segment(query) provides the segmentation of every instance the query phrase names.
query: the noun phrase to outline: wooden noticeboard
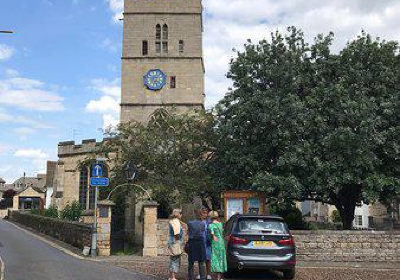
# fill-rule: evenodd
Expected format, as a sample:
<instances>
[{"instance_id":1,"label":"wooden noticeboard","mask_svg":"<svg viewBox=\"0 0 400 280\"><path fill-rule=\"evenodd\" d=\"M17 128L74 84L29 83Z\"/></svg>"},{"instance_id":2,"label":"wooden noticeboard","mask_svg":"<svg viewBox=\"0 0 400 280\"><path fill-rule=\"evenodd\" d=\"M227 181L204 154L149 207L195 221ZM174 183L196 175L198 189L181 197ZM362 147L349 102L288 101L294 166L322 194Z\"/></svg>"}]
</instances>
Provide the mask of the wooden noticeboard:
<instances>
[{"instance_id":1,"label":"wooden noticeboard","mask_svg":"<svg viewBox=\"0 0 400 280\"><path fill-rule=\"evenodd\" d=\"M237 213L240 214L267 214L267 208L265 204L266 200L265 199L265 195L261 193L252 191L223 191L225 219L228 220L232 215Z\"/></svg>"}]
</instances>

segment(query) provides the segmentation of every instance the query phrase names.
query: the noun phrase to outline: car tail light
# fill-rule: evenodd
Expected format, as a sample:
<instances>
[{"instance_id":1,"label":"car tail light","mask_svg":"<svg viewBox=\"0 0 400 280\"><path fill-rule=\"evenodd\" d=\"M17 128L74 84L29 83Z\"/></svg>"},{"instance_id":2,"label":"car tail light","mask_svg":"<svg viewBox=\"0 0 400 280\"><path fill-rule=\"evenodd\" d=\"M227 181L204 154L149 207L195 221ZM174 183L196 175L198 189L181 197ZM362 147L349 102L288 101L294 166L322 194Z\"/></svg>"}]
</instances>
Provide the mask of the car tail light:
<instances>
[{"instance_id":1,"label":"car tail light","mask_svg":"<svg viewBox=\"0 0 400 280\"><path fill-rule=\"evenodd\" d=\"M279 241L279 244L285 246L295 246L295 244L294 240L292 236L290 236L289 239L284 239Z\"/></svg>"},{"instance_id":2,"label":"car tail light","mask_svg":"<svg viewBox=\"0 0 400 280\"><path fill-rule=\"evenodd\" d=\"M228 235L227 238L227 240L230 245L246 244L249 242L246 239L237 237L230 235Z\"/></svg>"}]
</instances>

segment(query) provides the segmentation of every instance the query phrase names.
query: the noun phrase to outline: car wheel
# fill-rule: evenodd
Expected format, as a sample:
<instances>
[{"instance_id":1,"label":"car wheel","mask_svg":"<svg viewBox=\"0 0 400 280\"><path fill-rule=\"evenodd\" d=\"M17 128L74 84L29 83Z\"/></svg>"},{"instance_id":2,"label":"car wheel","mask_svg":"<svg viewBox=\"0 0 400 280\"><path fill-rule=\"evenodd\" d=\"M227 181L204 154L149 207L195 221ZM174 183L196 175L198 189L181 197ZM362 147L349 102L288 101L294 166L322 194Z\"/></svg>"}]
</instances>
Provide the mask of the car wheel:
<instances>
[{"instance_id":1,"label":"car wheel","mask_svg":"<svg viewBox=\"0 0 400 280\"><path fill-rule=\"evenodd\" d=\"M289 270L284 270L283 273L284 279L286 279L290 280L295 278L296 271L295 269L291 269Z\"/></svg>"},{"instance_id":2,"label":"car wheel","mask_svg":"<svg viewBox=\"0 0 400 280\"><path fill-rule=\"evenodd\" d=\"M228 269L228 271L224 273L224 277L228 279L235 278L237 276L238 272L238 270L236 269Z\"/></svg>"}]
</instances>

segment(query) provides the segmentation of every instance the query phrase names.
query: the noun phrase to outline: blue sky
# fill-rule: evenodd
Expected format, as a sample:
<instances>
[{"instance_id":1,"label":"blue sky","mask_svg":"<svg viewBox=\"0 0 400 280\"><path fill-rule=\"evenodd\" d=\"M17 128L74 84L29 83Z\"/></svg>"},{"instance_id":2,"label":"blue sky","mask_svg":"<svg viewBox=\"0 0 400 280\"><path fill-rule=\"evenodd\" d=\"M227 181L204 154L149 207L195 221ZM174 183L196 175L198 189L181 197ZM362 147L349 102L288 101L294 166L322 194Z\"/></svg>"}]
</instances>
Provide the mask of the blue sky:
<instances>
[{"instance_id":1,"label":"blue sky","mask_svg":"<svg viewBox=\"0 0 400 280\"><path fill-rule=\"evenodd\" d=\"M10 183L26 172L29 177L45 170L46 160L57 160L57 143L61 141L94 138L101 141L103 128L118 123L120 92L120 63L122 36L122 19L123 0L0 0L0 30L14 30L14 34L0 34L0 176ZM204 51L206 74L206 107L211 107L222 97L230 85L230 81L225 77L230 60L233 55L232 48L240 48L249 37L254 41L264 38L277 29L284 30L287 26L294 25L304 30L307 39L311 41L317 34L332 31L336 34L335 49L339 50L347 41L352 39L363 29L375 36L387 39L399 39L400 2L396 0L377 1L373 0L233 0L203 0L204 12Z\"/></svg>"},{"instance_id":2,"label":"blue sky","mask_svg":"<svg viewBox=\"0 0 400 280\"><path fill-rule=\"evenodd\" d=\"M96 0L75 1L23 0L2 0L0 6L0 29L13 30L14 35L0 34L0 43L3 47L3 55L9 58L0 60L0 123L1 130L0 147L0 176L10 181L16 178L25 171L28 175L44 171L44 162L48 159L56 159L57 143L62 140L95 138L102 139L103 117L101 113L87 108L89 102L101 98L104 88L111 90L119 86L120 66L120 48L122 37L122 25L114 22L108 2ZM8 47L9 53L4 54L4 45Z\"/></svg>"}]
</instances>

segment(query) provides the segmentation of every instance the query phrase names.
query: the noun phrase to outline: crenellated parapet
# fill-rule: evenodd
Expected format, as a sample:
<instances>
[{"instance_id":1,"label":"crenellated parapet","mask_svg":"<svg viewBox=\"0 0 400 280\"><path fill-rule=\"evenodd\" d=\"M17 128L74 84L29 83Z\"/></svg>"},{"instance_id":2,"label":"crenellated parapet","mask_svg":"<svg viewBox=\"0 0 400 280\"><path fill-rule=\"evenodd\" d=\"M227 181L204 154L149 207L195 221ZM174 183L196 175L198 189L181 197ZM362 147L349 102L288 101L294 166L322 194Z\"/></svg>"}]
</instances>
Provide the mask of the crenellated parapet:
<instances>
[{"instance_id":1,"label":"crenellated parapet","mask_svg":"<svg viewBox=\"0 0 400 280\"><path fill-rule=\"evenodd\" d=\"M95 152L97 148L98 148L106 141L110 139L106 138L102 141L98 142L94 139L89 139L83 140L81 144L76 144L75 141L69 141L59 142L58 147L58 157L61 159L67 157L83 155L87 155Z\"/></svg>"}]
</instances>

